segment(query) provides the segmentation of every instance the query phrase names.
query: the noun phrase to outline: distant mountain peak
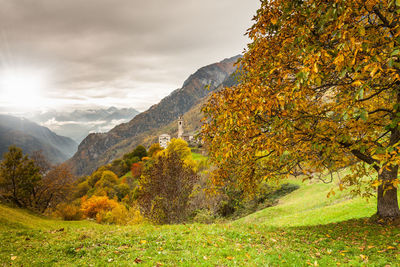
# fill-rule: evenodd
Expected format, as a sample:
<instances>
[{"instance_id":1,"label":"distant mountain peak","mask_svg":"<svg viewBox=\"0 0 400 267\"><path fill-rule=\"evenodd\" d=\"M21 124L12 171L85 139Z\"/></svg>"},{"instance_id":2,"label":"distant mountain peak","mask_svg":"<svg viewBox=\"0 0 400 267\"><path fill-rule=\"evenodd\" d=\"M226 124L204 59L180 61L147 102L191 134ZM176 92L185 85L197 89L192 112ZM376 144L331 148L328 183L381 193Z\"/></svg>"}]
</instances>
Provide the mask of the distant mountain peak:
<instances>
[{"instance_id":1,"label":"distant mountain peak","mask_svg":"<svg viewBox=\"0 0 400 267\"><path fill-rule=\"evenodd\" d=\"M37 123L45 126L49 128L53 131L59 134L71 137L76 141L80 142L92 132L106 132L113 128L118 124L129 121L139 113L135 108L124 108L120 109L113 106L111 107L105 108L78 109L67 112L57 111L53 110L43 113L36 113L31 115L29 119Z\"/></svg>"}]
</instances>

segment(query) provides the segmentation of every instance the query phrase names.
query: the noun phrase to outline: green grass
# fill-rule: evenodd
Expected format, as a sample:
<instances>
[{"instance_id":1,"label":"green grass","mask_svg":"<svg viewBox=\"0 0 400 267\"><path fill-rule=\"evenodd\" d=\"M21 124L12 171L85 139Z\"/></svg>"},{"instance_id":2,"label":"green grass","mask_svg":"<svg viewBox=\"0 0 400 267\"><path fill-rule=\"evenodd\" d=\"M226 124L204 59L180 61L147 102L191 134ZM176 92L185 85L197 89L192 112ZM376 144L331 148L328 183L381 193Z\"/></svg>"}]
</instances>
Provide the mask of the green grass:
<instances>
[{"instance_id":1,"label":"green grass","mask_svg":"<svg viewBox=\"0 0 400 267\"><path fill-rule=\"evenodd\" d=\"M132 173L130 170L129 172L124 175L121 177L120 176L121 181L123 178L133 178Z\"/></svg>"},{"instance_id":2,"label":"green grass","mask_svg":"<svg viewBox=\"0 0 400 267\"><path fill-rule=\"evenodd\" d=\"M201 154L192 152L192 159L196 161L208 160L208 157L204 156Z\"/></svg>"},{"instance_id":3,"label":"green grass","mask_svg":"<svg viewBox=\"0 0 400 267\"><path fill-rule=\"evenodd\" d=\"M64 222L36 216L23 210L13 209L0 205L0 265L57 266L87 265L102 266L130 266L135 264L135 260L144 266L155 266L162 264L166 266L304 266L310 265L331 266L338 264L346 266L399 266L400 258L400 229L393 226L382 226L370 223L365 217L371 216L375 211L376 202L371 199L368 203L359 198L351 199L348 192L338 192L332 198L325 198L332 186L319 183L307 184L294 180L289 183L298 183L302 187L281 199L278 205L258 212L231 223L207 225L198 224L155 226L147 224L132 226L117 226L99 225L90 221Z\"/></svg>"}]
</instances>

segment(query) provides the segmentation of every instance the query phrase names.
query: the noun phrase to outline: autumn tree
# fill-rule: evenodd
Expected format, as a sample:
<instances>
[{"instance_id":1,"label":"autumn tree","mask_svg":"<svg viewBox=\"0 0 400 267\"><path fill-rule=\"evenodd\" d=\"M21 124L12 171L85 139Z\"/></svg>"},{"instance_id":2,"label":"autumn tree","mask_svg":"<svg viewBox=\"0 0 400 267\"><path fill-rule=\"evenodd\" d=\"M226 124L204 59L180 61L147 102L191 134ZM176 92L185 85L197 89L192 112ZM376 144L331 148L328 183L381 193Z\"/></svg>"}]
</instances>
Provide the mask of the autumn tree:
<instances>
[{"instance_id":1,"label":"autumn tree","mask_svg":"<svg viewBox=\"0 0 400 267\"><path fill-rule=\"evenodd\" d=\"M238 176L237 184L249 192L260 180L284 177L299 171L306 174L334 170L351 165L352 173L344 178L340 186L355 185L357 193L369 195L368 188L377 188L377 214L383 218L393 219L400 216L397 197L398 173L400 161L399 147L400 139L400 2L396 0L348 0L326 1L304 0L264 0L254 19L254 24L247 32L252 41L240 62L242 73L240 85L226 89L213 95L204 109L207 123L203 129L203 137L210 150L211 159L218 167L218 175L214 175L214 182L221 183L234 172Z\"/></svg>"},{"instance_id":2,"label":"autumn tree","mask_svg":"<svg viewBox=\"0 0 400 267\"><path fill-rule=\"evenodd\" d=\"M28 157L33 160L36 166L39 167L40 173L42 176L46 174L52 167L52 165L44 155L42 150L38 150L40 151L35 151Z\"/></svg>"},{"instance_id":3,"label":"autumn tree","mask_svg":"<svg viewBox=\"0 0 400 267\"><path fill-rule=\"evenodd\" d=\"M137 162L139 163L133 163L131 167L131 171L132 175L134 178L138 178L141 174L143 169L143 163L141 162Z\"/></svg>"},{"instance_id":4,"label":"autumn tree","mask_svg":"<svg viewBox=\"0 0 400 267\"><path fill-rule=\"evenodd\" d=\"M55 208L59 203L66 202L70 196L71 192L73 188L73 184L75 177L71 172L69 166L66 164L60 164L49 169L40 181L33 187L32 194L32 205L34 209L40 212L44 212L47 208Z\"/></svg>"},{"instance_id":5,"label":"autumn tree","mask_svg":"<svg viewBox=\"0 0 400 267\"><path fill-rule=\"evenodd\" d=\"M28 156L23 154L22 149L15 146L10 146L8 152L4 154L4 157L0 164L0 193L2 197L14 203L19 207L32 207L32 193L42 178L40 174L40 170Z\"/></svg>"},{"instance_id":6,"label":"autumn tree","mask_svg":"<svg viewBox=\"0 0 400 267\"><path fill-rule=\"evenodd\" d=\"M147 156L147 152L145 147L141 145L139 145L130 153L124 155L123 159L125 160L130 159L136 157L140 158L138 159L141 160L142 160L142 158Z\"/></svg>"},{"instance_id":7,"label":"autumn tree","mask_svg":"<svg viewBox=\"0 0 400 267\"><path fill-rule=\"evenodd\" d=\"M148 154L149 157L153 157L154 156L159 152L163 150L163 149L160 145L159 143L155 143L151 145L149 149L147 154Z\"/></svg>"},{"instance_id":8,"label":"autumn tree","mask_svg":"<svg viewBox=\"0 0 400 267\"><path fill-rule=\"evenodd\" d=\"M138 197L138 201L142 215L156 223L173 223L182 222L186 217L189 198L194 185L198 178L192 166L188 161L183 151L188 151L182 146L182 143L176 143L177 146L173 146L159 154L147 163L139 179ZM175 143L172 140L171 144Z\"/></svg>"}]
</instances>

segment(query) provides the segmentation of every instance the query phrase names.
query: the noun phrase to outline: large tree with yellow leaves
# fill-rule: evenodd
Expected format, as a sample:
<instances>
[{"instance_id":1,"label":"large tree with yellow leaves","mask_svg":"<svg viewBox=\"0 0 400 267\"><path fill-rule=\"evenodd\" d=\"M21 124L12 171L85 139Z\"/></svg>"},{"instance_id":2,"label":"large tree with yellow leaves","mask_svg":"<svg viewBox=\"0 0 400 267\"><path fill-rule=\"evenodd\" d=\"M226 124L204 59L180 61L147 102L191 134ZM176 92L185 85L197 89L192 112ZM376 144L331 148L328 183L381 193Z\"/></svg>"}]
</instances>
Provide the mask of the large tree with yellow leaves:
<instances>
[{"instance_id":1,"label":"large tree with yellow leaves","mask_svg":"<svg viewBox=\"0 0 400 267\"><path fill-rule=\"evenodd\" d=\"M219 168L213 177L215 183L220 184L234 175L238 186L249 192L260 180L285 176L299 171L309 174L351 166L352 173L341 180L340 186L356 185L356 191L362 194L368 194L368 189L377 187L378 204L377 209L378 215L384 218L396 218L400 216L397 197L400 133L400 0L319 0L264 0L254 19L255 23L247 32L252 41L240 64L243 73L239 85L214 94L204 108L207 123L203 126L203 137L210 150L211 158Z\"/></svg>"}]
</instances>

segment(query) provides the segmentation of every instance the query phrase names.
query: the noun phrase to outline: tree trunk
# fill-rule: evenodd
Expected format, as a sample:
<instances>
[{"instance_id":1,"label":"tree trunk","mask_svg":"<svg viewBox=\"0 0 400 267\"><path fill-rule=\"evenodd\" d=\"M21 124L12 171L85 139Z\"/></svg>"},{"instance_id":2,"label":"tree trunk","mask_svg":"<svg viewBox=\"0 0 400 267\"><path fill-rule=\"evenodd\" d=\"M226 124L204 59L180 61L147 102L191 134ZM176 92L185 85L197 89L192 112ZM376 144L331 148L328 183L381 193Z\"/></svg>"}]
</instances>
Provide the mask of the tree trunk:
<instances>
[{"instance_id":1,"label":"tree trunk","mask_svg":"<svg viewBox=\"0 0 400 267\"><path fill-rule=\"evenodd\" d=\"M397 177L398 170L398 166L397 166L389 170L384 169L378 176L379 181L381 181L381 185L378 186L377 209L377 214L380 218L387 219L396 219L400 217L400 213L397 196L397 188L392 185L392 181L394 181Z\"/></svg>"}]
</instances>

